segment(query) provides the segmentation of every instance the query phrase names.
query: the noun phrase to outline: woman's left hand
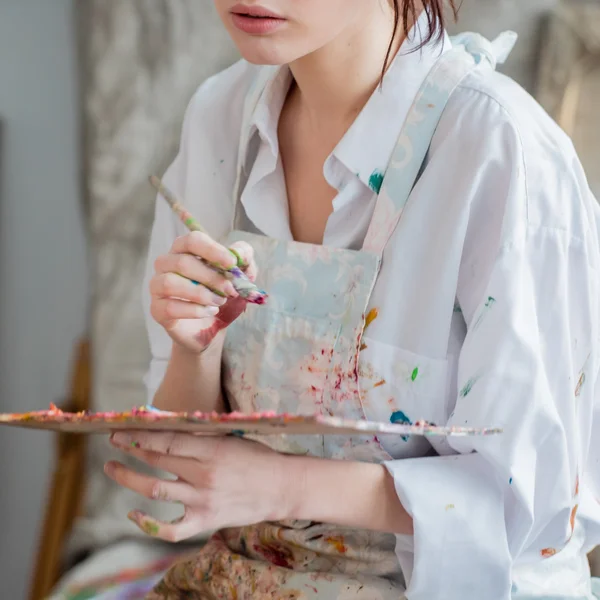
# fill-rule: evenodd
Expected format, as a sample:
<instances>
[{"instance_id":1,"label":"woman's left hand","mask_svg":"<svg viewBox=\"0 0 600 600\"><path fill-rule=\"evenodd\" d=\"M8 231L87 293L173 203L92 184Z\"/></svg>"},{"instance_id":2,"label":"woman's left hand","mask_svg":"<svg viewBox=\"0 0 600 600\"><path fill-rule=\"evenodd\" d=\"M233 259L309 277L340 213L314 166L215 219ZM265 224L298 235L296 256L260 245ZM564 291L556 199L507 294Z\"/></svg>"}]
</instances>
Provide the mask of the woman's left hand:
<instances>
[{"instance_id":1,"label":"woman's left hand","mask_svg":"<svg viewBox=\"0 0 600 600\"><path fill-rule=\"evenodd\" d=\"M128 516L146 533L168 541L179 541L209 530L287 519L293 510L291 505L298 493L298 479L290 473L289 457L278 453L258 443L234 437L210 436L197 436L192 434L135 431L114 433L110 442L116 447L153 467L175 475L177 480L166 480L138 473L113 460L105 465L105 473L118 484L151 499L182 503L185 508L184 516L172 523L161 522L135 509Z\"/></svg>"}]
</instances>

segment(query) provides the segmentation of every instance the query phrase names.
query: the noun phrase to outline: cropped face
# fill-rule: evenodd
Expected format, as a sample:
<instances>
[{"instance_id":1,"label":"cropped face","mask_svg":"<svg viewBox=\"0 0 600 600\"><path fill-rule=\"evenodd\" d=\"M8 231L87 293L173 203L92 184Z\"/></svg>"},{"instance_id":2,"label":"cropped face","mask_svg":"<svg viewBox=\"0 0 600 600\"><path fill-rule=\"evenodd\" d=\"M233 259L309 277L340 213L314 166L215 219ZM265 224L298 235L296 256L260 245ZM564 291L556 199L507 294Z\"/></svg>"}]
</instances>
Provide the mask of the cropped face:
<instances>
[{"instance_id":1,"label":"cropped face","mask_svg":"<svg viewBox=\"0 0 600 600\"><path fill-rule=\"evenodd\" d=\"M228 31L243 57L251 63L276 65L286 64L316 51L337 39L347 39L347 43L351 44L353 33L372 21L377 10L381 18L383 11L389 11L388 0L214 0L216 8Z\"/></svg>"}]
</instances>

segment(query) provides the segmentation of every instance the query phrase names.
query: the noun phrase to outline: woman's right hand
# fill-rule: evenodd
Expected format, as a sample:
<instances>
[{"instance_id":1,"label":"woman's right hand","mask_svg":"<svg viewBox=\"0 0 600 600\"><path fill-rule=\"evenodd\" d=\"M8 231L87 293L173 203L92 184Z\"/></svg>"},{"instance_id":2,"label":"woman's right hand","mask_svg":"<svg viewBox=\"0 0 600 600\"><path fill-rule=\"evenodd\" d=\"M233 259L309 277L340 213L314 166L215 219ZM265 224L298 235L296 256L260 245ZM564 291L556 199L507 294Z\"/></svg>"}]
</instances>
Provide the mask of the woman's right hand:
<instances>
[{"instance_id":1,"label":"woman's right hand","mask_svg":"<svg viewBox=\"0 0 600 600\"><path fill-rule=\"evenodd\" d=\"M219 332L236 319L246 309L246 300L240 297L228 279L203 263L200 259L229 269L238 263L235 254L205 234L198 232L192 232L176 239L169 253L158 257L155 262L155 273L150 282L151 304L151 315L167 332L175 342L191 352L199 354L207 348ZM244 264L242 268L251 280L255 280L256 272L252 247L244 242L238 242L230 246L240 257Z\"/></svg>"}]
</instances>

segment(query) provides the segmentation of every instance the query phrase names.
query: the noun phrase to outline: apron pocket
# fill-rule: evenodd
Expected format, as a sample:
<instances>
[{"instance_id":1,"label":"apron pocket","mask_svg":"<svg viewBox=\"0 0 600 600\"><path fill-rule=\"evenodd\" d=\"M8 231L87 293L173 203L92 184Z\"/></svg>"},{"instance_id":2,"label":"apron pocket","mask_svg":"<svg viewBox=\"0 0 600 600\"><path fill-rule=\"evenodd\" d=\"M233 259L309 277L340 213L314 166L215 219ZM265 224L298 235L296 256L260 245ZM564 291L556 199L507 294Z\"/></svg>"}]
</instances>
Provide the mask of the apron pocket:
<instances>
[{"instance_id":1,"label":"apron pocket","mask_svg":"<svg viewBox=\"0 0 600 600\"><path fill-rule=\"evenodd\" d=\"M446 359L435 359L423 356L395 346L374 340L364 336L359 362L359 385L364 414L368 420L390 423L411 424L422 419L433 424L443 424L446 420L448 389L447 381L448 363ZM421 456L429 450L430 446L426 439L421 436L403 436L383 435L379 441L385 450L394 458Z\"/></svg>"}]
</instances>

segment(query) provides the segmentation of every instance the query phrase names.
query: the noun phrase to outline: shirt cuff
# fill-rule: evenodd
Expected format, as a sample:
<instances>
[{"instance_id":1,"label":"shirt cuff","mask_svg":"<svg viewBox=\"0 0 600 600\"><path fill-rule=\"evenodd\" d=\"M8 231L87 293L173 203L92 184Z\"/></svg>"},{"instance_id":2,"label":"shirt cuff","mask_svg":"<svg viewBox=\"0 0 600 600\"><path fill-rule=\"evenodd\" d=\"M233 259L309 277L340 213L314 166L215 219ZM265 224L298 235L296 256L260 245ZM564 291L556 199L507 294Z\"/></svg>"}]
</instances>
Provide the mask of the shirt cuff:
<instances>
[{"instance_id":1,"label":"shirt cuff","mask_svg":"<svg viewBox=\"0 0 600 600\"><path fill-rule=\"evenodd\" d=\"M488 600L511 600L511 558L508 545L504 513L504 492L489 464L477 453L464 455L431 457L388 461L385 465L394 480L397 493L404 507L413 518L414 534L414 554L412 563L398 547L397 554L403 568L407 587L406 597L412 600L464 600L472 598L484 598Z\"/></svg>"}]
</instances>

